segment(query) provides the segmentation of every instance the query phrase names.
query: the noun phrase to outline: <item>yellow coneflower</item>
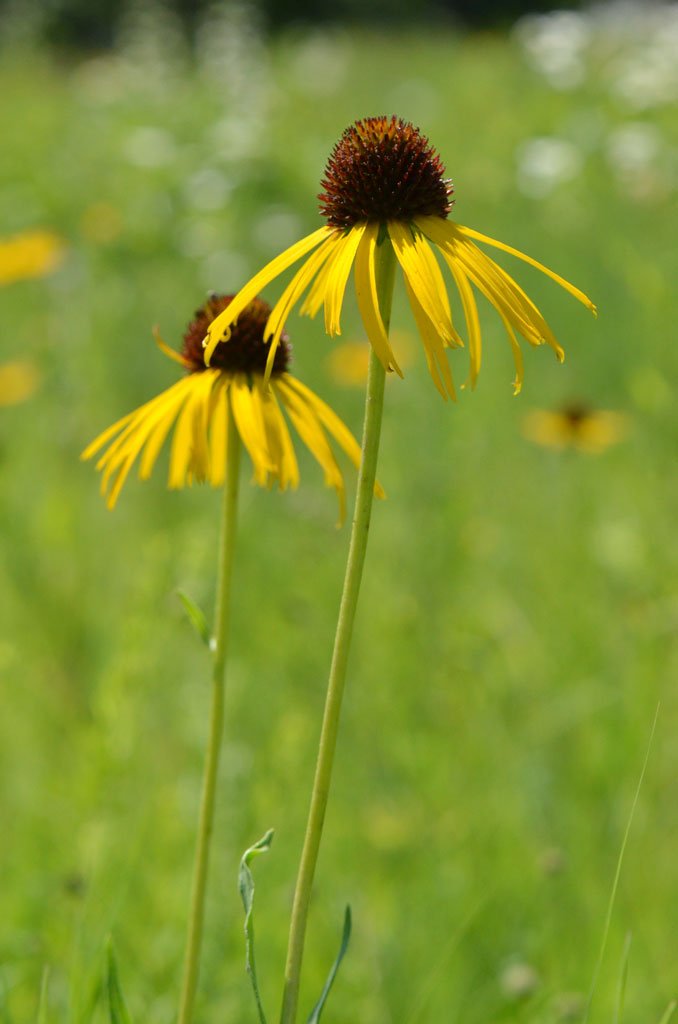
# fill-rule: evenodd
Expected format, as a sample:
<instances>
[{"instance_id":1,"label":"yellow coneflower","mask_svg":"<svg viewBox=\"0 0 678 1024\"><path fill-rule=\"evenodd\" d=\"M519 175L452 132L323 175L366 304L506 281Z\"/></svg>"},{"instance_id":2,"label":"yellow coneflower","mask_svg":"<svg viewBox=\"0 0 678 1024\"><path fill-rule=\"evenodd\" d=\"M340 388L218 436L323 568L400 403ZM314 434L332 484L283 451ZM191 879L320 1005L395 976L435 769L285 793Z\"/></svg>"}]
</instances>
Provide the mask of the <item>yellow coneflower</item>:
<instances>
[{"instance_id":1,"label":"yellow coneflower","mask_svg":"<svg viewBox=\"0 0 678 1024\"><path fill-rule=\"evenodd\" d=\"M285 319L308 288L301 312L313 316L324 305L326 332L332 336L340 334L340 316L347 280L353 264L358 307L370 342L385 369L402 374L384 326L377 297L375 254L379 245L390 245L403 272L406 290L434 384L444 398L455 394L445 349L464 345L454 325L446 287L434 247L448 266L460 295L468 336L471 386L475 386L481 362L481 334L473 285L491 302L501 317L509 339L516 367L515 391L519 391L524 373L516 332L534 346L547 342L562 361L564 352L538 309L518 284L476 245L477 241L508 252L551 277L595 313L594 305L581 291L532 258L506 244L449 220L453 189L436 152L419 129L397 118L382 116L358 121L344 132L329 158L322 187L320 212L328 222L269 262L235 297L229 308L210 324L205 341L205 360L208 365L216 348L254 296L272 280L303 257L309 255L274 306L265 328L265 338L270 344L266 373L271 372Z\"/></svg>"},{"instance_id":2,"label":"yellow coneflower","mask_svg":"<svg viewBox=\"0 0 678 1024\"><path fill-rule=\"evenodd\" d=\"M572 447L587 453L598 454L622 440L628 431L628 419L621 413L612 411L596 410L583 403L571 403L558 410L532 410L524 417L522 428L524 435L530 440L543 446L558 449Z\"/></svg>"},{"instance_id":3,"label":"yellow coneflower","mask_svg":"<svg viewBox=\"0 0 678 1024\"><path fill-rule=\"evenodd\" d=\"M42 276L52 272L62 260L64 255L64 246L62 240L51 231L37 229L22 232L13 236L0 240L0 284L8 284L25 279Z\"/></svg>"},{"instance_id":4,"label":"yellow coneflower","mask_svg":"<svg viewBox=\"0 0 678 1024\"><path fill-rule=\"evenodd\" d=\"M217 346L210 369L204 366L202 340L209 323L226 309L234 297L212 295L187 328L181 354L167 347L155 332L159 347L188 371L187 375L165 391L109 427L88 446L80 458L88 459L111 441L95 467L102 472L101 491L112 509L134 461L141 455L139 478L149 479L165 438L176 423L171 447L168 486L177 489L196 480L219 486L225 481L229 405L237 431L254 465L254 481L263 486L296 487L299 479L298 465L288 429L281 410L282 405L303 441L324 470L326 484L337 491L342 522L345 514L345 493L343 477L326 434L335 439L354 465L359 466L360 448L349 430L327 404L287 371L291 351L286 334L282 332L267 384L263 380L269 348L262 338L271 307L256 297L242 311L227 343Z\"/></svg>"}]
</instances>

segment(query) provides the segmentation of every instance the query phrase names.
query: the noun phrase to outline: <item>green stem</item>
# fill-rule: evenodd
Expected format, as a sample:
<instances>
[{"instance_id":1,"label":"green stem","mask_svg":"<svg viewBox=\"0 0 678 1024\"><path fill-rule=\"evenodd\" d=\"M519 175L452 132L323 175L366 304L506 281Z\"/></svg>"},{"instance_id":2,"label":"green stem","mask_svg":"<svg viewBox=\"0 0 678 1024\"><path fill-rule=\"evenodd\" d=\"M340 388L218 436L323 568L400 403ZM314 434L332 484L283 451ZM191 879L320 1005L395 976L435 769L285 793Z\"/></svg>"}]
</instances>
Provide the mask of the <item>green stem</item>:
<instances>
[{"instance_id":1,"label":"green stem","mask_svg":"<svg viewBox=\"0 0 678 1024\"><path fill-rule=\"evenodd\" d=\"M343 590L338 619L309 813L294 897L286 962L281 1024L294 1024L296 1019L302 959L310 898L328 798L349 652L365 557L376 473L383 404L385 371L371 348L367 385L361 459L353 522ZM375 264L377 291L382 319L388 332L395 270L395 256L390 242L386 239L377 249Z\"/></svg>"},{"instance_id":2,"label":"green stem","mask_svg":"<svg viewBox=\"0 0 678 1024\"><path fill-rule=\"evenodd\" d=\"M240 453L241 444L229 401L226 466L219 559L219 575L217 591L215 633L213 645L212 691L209 728L204 770L187 941L178 1024L190 1024L192 1016L198 977L210 844L213 826L216 784L223 729L224 709L224 681L228 634L231 583L236 527Z\"/></svg>"}]
</instances>

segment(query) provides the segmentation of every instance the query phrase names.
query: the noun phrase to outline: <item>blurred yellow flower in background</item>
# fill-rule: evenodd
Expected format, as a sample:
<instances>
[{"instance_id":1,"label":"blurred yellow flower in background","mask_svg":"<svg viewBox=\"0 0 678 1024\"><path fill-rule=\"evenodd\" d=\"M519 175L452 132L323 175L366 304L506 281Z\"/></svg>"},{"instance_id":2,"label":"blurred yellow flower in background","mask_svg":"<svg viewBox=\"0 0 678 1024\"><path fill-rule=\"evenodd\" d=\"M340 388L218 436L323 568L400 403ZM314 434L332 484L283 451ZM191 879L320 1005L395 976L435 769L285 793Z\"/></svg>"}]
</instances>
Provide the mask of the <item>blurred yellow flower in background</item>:
<instances>
[{"instance_id":1,"label":"blurred yellow flower in background","mask_svg":"<svg viewBox=\"0 0 678 1024\"><path fill-rule=\"evenodd\" d=\"M522 424L522 433L530 440L543 446L558 449L572 447L580 451L593 454L599 454L620 441L627 435L629 427L628 417L621 413L594 409L583 403L572 403L564 406L559 410L532 410L524 418Z\"/></svg>"},{"instance_id":2,"label":"blurred yellow flower in background","mask_svg":"<svg viewBox=\"0 0 678 1024\"><path fill-rule=\"evenodd\" d=\"M26 360L14 360L0 366L0 406L7 406L21 403L31 397L40 385L41 377L39 369L32 363Z\"/></svg>"},{"instance_id":3,"label":"blurred yellow flower in background","mask_svg":"<svg viewBox=\"0 0 678 1024\"><path fill-rule=\"evenodd\" d=\"M22 232L13 236L0 240L0 284L9 284L20 280L44 276L55 270L62 261L65 253L65 247L61 238L51 231L37 229Z\"/></svg>"},{"instance_id":4,"label":"blurred yellow flower in background","mask_svg":"<svg viewBox=\"0 0 678 1024\"><path fill-rule=\"evenodd\" d=\"M343 386L364 388L367 377L370 348L369 343L366 339L343 342L333 348L325 361L326 368L335 382ZM399 362L402 367L411 365L413 357L412 336L406 332L400 331L390 331L390 339L397 348L399 353Z\"/></svg>"}]
</instances>

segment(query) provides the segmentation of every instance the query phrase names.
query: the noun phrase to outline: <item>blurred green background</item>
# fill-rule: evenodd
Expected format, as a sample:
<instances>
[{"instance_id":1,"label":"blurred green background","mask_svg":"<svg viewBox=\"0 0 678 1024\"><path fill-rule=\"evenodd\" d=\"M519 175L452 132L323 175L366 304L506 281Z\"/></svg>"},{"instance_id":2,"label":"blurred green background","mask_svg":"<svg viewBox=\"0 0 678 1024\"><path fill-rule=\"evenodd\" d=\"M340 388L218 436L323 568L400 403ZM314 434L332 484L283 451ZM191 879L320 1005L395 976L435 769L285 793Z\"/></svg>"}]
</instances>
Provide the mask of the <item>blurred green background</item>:
<instances>
[{"instance_id":1,"label":"blurred green background","mask_svg":"<svg viewBox=\"0 0 678 1024\"><path fill-rule=\"evenodd\" d=\"M174 346L207 290L234 291L267 259L320 224L315 197L329 150L354 118L393 112L418 124L438 149L456 186L455 219L532 254L588 292L599 306L598 322L549 280L507 256L498 258L542 308L567 353L562 367L547 348L527 350L524 393L512 397L512 357L497 315L483 307L484 361L478 388L445 405L434 390L401 293L392 321L410 358L404 380L389 378L379 475L389 499L375 508L332 793L310 921L301 1007L311 1009L337 947L345 902L354 908L354 936L326 1013L327 1024L581 1020L600 944L617 859L658 702L659 719L626 855L591 1021L613 1021L625 935L632 932L624 1022L658 1022L677 989L674 906L678 905L676 477L675 214L677 157L676 7L608 7L522 19L510 33L457 34L450 29L293 28L265 40L255 13L245 5L214 7L198 22L190 50L177 19L161 5L131 7L113 50L67 60L36 48L16 9L3 25L0 222L4 236L32 227L51 228L65 239L67 258L53 275L3 288L0 364L21 357L38 368L42 384L29 400L0 408L0 676L2 683L0 762L0 980L4 1022L34 1021L43 966L50 965L48 1021L104 1020L101 986L104 936L112 931L131 1017L154 1024L172 1019L177 1003L208 702L208 662L175 597L178 586L211 609L220 498L207 487L167 493L162 459L148 484L131 477L113 514L105 509L92 465L78 462L79 452L100 430L177 379L150 336L153 323ZM335 531L336 503L311 457L300 451L302 485L286 495L243 486L222 767L198 1013L203 1022L253 1021L235 873L241 852L273 825L273 851L256 862L258 974L272 1020L277 1011L293 884L306 810L349 530ZM540 448L521 433L525 413L575 400L627 416L627 436L600 455ZM363 395L334 376L322 324L295 317L288 323L297 373L359 433ZM363 337L351 293L343 317L344 341ZM459 384L466 378L466 354L454 352L451 366Z\"/></svg>"}]
</instances>

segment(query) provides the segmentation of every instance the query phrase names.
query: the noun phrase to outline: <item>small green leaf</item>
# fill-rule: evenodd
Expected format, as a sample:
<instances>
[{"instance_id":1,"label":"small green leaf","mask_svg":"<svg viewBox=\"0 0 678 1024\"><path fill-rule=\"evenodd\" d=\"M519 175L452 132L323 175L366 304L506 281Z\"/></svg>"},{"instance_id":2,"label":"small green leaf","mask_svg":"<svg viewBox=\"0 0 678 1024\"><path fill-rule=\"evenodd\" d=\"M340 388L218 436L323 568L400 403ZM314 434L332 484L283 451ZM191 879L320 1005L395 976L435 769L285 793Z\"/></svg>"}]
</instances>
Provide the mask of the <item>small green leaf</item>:
<instances>
[{"instance_id":1,"label":"small green leaf","mask_svg":"<svg viewBox=\"0 0 678 1024\"><path fill-rule=\"evenodd\" d=\"M351 913L350 906L347 904L345 912L343 930L341 943L339 951L330 971L326 982L319 999L308 1019L307 1024L318 1024L320 1016L342 960L348 947L351 931Z\"/></svg>"},{"instance_id":2,"label":"small green leaf","mask_svg":"<svg viewBox=\"0 0 678 1024\"><path fill-rule=\"evenodd\" d=\"M238 878L238 886L245 911L245 921L244 928L246 940L246 967L251 980L258 1011L260 1024L266 1024L266 1020L261 1002L256 976L254 949L254 932L252 915L253 911L254 885L254 879L249 864L253 857L261 853L269 851L274 832L271 828L259 841L245 851L240 863Z\"/></svg>"},{"instance_id":3,"label":"small green leaf","mask_svg":"<svg viewBox=\"0 0 678 1024\"><path fill-rule=\"evenodd\" d=\"M205 615L199 607L185 591L181 590L177 590L177 594L190 621L201 639L206 646L210 646L210 632Z\"/></svg>"},{"instance_id":4,"label":"small green leaf","mask_svg":"<svg viewBox=\"0 0 678 1024\"><path fill-rule=\"evenodd\" d=\"M678 1005L678 1001L672 1000L668 1006L661 1019L660 1024L667 1024L671 1018Z\"/></svg>"},{"instance_id":5,"label":"small green leaf","mask_svg":"<svg viewBox=\"0 0 678 1024\"><path fill-rule=\"evenodd\" d=\"M49 965L45 965L42 973L37 1015L37 1024L46 1024L47 1016L48 990L50 970Z\"/></svg>"},{"instance_id":6,"label":"small green leaf","mask_svg":"<svg viewBox=\"0 0 678 1024\"><path fill-rule=\"evenodd\" d=\"M116 960L111 937L109 936L106 943L107 972L106 977L106 984L108 995L110 1024L131 1024L120 986Z\"/></svg>"}]
</instances>

